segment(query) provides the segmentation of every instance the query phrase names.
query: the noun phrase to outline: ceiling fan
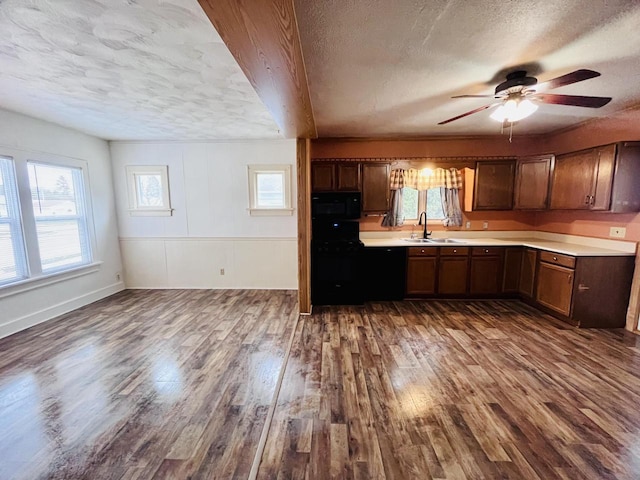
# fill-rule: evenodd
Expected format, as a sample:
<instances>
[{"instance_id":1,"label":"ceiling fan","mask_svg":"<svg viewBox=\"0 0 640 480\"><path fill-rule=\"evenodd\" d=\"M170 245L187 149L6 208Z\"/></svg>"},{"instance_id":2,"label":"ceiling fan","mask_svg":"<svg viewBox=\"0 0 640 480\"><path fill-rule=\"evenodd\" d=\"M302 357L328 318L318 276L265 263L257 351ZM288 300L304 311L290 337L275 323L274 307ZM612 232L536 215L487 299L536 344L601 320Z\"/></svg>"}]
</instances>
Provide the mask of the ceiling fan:
<instances>
[{"instance_id":1,"label":"ceiling fan","mask_svg":"<svg viewBox=\"0 0 640 480\"><path fill-rule=\"evenodd\" d=\"M599 72L586 69L581 69L539 84L535 77L527 76L527 72L523 70L518 70L508 74L505 81L499 84L495 89L495 95L459 95L451 98L494 98L499 100L438 123L438 125L443 125L490 108L498 107L490 116L497 121L513 123L523 119L534 113L538 108L538 103L575 106L593 108L600 108L611 101L611 97L603 97L547 94L546 91L601 76Z\"/></svg>"}]
</instances>

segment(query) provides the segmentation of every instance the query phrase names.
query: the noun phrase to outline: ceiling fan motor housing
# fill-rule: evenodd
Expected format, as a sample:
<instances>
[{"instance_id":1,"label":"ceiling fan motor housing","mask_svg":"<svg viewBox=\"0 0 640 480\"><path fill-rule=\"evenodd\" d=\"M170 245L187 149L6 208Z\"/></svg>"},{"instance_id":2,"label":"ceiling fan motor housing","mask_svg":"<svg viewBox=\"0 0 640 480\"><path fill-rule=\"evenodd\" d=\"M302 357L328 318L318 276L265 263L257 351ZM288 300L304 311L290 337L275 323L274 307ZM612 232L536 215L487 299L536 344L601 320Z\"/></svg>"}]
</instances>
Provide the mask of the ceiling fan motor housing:
<instances>
[{"instance_id":1,"label":"ceiling fan motor housing","mask_svg":"<svg viewBox=\"0 0 640 480\"><path fill-rule=\"evenodd\" d=\"M517 91L521 91L525 87L529 87L537 84L537 79L534 77L530 77L526 75L526 71L520 70L508 74L506 81L498 85L495 89L495 94L497 95L501 93L513 93L508 90Z\"/></svg>"}]
</instances>

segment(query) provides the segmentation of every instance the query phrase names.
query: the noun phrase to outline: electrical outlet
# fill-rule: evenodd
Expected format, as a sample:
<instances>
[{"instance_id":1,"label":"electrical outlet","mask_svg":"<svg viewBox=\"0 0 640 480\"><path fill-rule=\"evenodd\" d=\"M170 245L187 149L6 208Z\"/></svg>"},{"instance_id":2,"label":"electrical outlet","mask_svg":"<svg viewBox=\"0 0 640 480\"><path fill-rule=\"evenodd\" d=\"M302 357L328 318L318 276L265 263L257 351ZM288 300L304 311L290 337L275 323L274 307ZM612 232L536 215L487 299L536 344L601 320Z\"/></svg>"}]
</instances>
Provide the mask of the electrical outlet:
<instances>
[{"instance_id":1,"label":"electrical outlet","mask_svg":"<svg viewBox=\"0 0 640 480\"><path fill-rule=\"evenodd\" d=\"M116 276L116 281L119 281L117 282L121 281L121 275L119 271L117 274L116 272L115 278Z\"/></svg>"},{"instance_id":2,"label":"electrical outlet","mask_svg":"<svg viewBox=\"0 0 640 480\"><path fill-rule=\"evenodd\" d=\"M225 269L223 268L220 269L220 274L221 276L225 275Z\"/></svg>"},{"instance_id":3,"label":"electrical outlet","mask_svg":"<svg viewBox=\"0 0 640 480\"><path fill-rule=\"evenodd\" d=\"M625 238L626 234L626 228L624 227L611 227L609 236L613 238Z\"/></svg>"},{"instance_id":4,"label":"electrical outlet","mask_svg":"<svg viewBox=\"0 0 640 480\"><path fill-rule=\"evenodd\" d=\"M465 227L466 229L470 229L471 227L471 221L466 221Z\"/></svg>"},{"instance_id":5,"label":"electrical outlet","mask_svg":"<svg viewBox=\"0 0 640 480\"><path fill-rule=\"evenodd\" d=\"M486 230L489 228L489 222L485 221L483 223L483 229Z\"/></svg>"}]
</instances>

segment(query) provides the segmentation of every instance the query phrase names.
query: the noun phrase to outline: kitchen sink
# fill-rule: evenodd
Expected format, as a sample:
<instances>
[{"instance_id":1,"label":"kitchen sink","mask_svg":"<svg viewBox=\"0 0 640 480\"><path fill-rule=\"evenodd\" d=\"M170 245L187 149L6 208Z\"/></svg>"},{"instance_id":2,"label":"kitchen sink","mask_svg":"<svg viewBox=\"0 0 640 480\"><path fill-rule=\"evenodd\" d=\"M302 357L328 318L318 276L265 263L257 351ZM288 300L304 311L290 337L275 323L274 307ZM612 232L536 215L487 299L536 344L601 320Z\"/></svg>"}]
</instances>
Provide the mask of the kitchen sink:
<instances>
[{"instance_id":1,"label":"kitchen sink","mask_svg":"<svg viewBox=\"0 0 640 480\"><path fill-rule=\"evenodd\" d=\"M432 239L416 238L404 238L401 240L413 243L444 244L462 244L466 242L458 240L447 238L436 238Z\"/></svg>"}]
</instances>

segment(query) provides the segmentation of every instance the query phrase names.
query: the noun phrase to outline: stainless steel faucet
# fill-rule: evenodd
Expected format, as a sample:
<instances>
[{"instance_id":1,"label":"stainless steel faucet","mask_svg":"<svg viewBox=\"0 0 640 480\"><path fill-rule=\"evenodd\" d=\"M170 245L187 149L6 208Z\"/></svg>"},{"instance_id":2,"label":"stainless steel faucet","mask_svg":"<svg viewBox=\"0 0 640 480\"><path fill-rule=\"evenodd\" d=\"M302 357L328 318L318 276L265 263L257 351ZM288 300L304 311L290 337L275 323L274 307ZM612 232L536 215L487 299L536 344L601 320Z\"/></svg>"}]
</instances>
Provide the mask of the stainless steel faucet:
<instances>
[{"instance_id":1,"label":"stainless steel faucet","mask_svg":"<svg viewBox=\"0 0 640 480\"><path fill-rule=\"evenodd\" d=\"M426 211L423 211L420 215L418 225L424 225L423 236L424 239L428 239L432 232L431 231L427 232L427 216ZM422 223L422 219L424 215L424 224Z\"/></svg>"}]
</instances>

